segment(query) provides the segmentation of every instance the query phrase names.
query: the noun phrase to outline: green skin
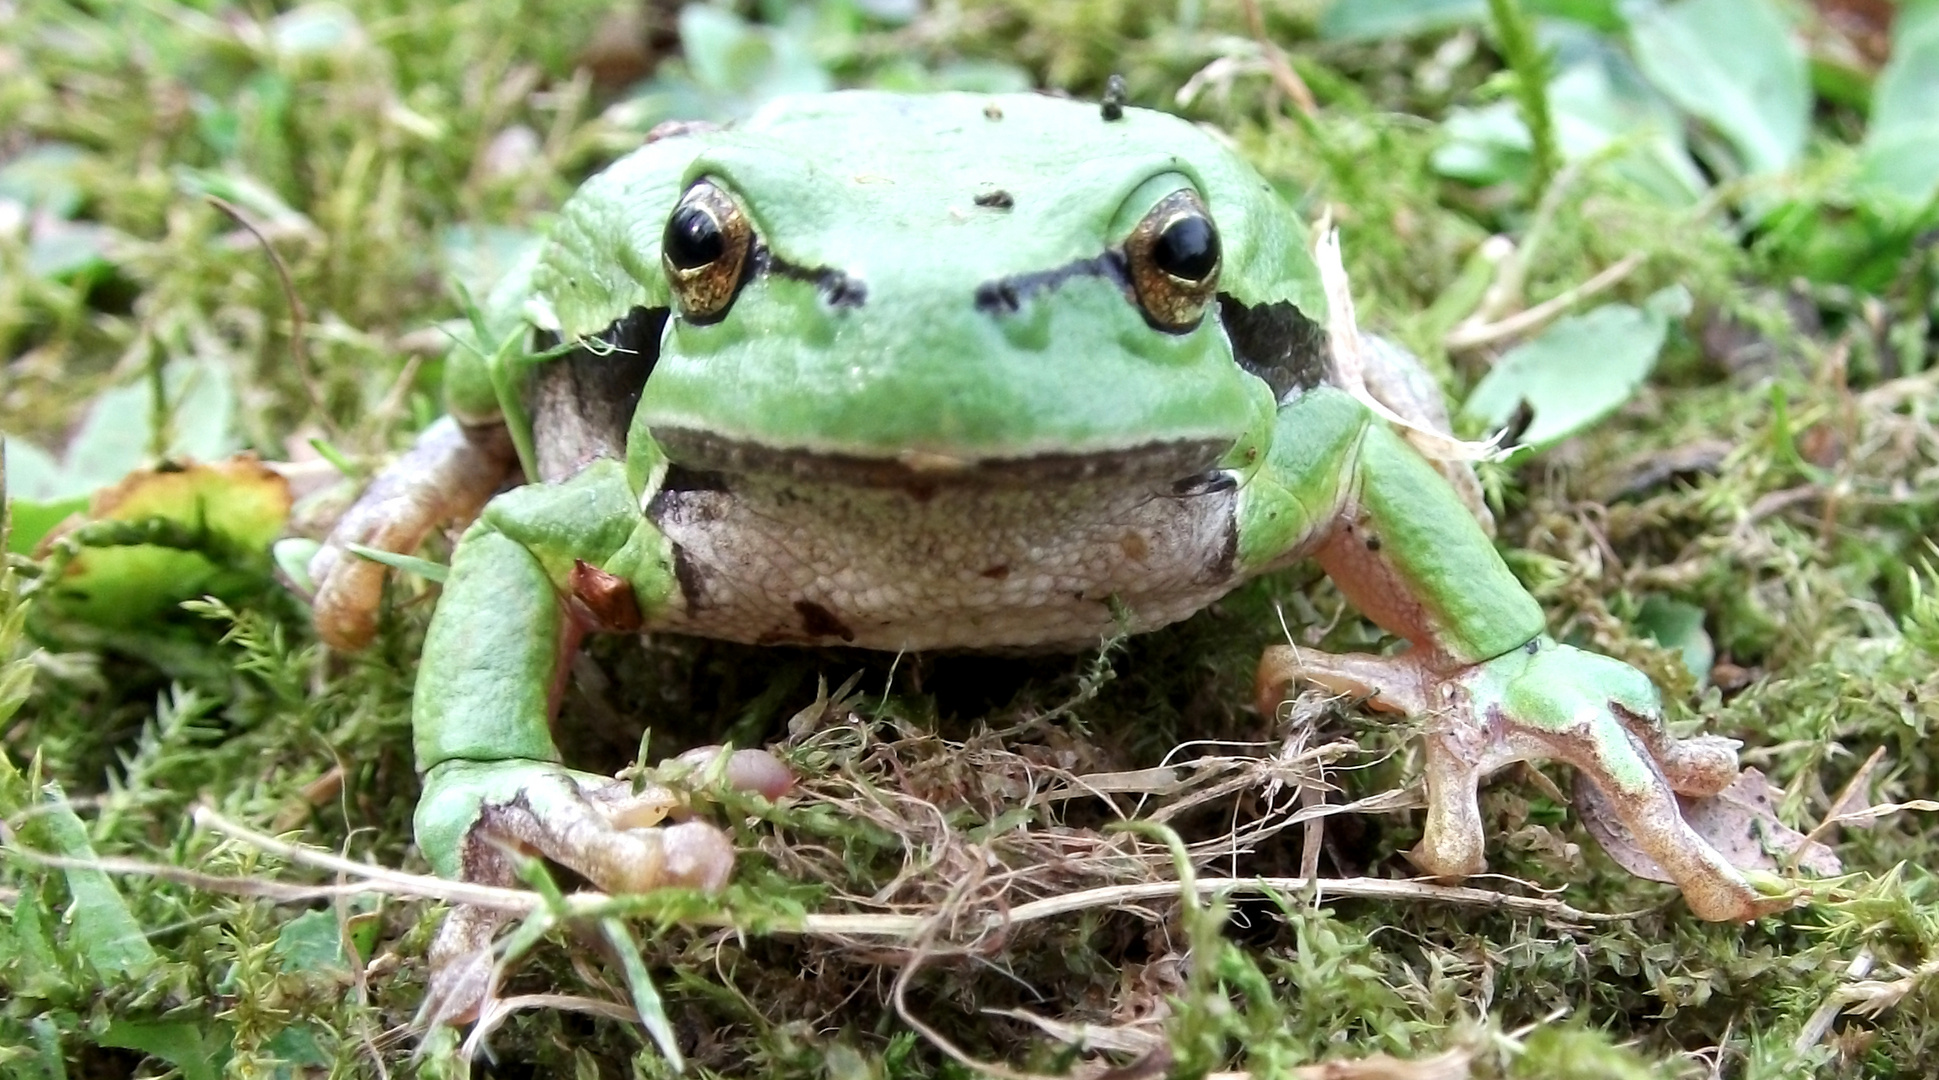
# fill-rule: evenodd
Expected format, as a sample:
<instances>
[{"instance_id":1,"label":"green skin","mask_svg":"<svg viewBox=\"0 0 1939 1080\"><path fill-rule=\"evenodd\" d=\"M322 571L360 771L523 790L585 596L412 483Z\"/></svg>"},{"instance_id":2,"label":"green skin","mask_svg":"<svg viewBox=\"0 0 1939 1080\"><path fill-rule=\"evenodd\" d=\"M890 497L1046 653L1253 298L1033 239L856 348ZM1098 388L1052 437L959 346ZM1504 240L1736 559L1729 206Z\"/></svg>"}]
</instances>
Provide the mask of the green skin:
<instances>
[{"instance_id":1,"label":"green skin","mask_svg":"<svg viewBox=\"0 0 1939 1080\"><path fill-rule=\"evenodd\" d=\"M1534 756L1568 761L1605 792L1634 839L1707 919L1747 919L1773 906L1682 821L1673 793L1714 794L1737 775L1730 743L1665 737L1653 685L1629 666L1549 640L1541 612L1441 475L1357 399L1328 384L1275 389L1236 360L1231 311L1293 308L1323 324L1325 306L1302 223L1249 166L1194 125L1134 108L1107 122L1095 106L1034 96L850 94L782 100L735 129L686 131L651 142L590 181L564 208L548 245L495 301L484 348L454 353L447 388L451 412L475 432L507 428L527 477L559 473L494 498L461 541L424 650L413 722L425 793L416 818L420 844L442 875L503 878L480 838L514 838L612 888L721 881L720 869L629 871L626 861L665 859L636 850L612 780L567 771L548 730L562 661L586 629L665 629L758 641L815 641L907 648L1067 645L1179 619L1249 577L1313 556L1364 613L1414 646L1398 656L1332 656L1278 647L1261 662L1261 704L1271 709L1295 678L1372 696L1374 705L1426 716L1428 824L1414 860L1429 874L1453 878L1483 869L1475 784L1502 765ZM910 546L943 544L944 563L1055 545L1163 485L1163 447L1219 447L1204 464L1227 481L1223 502L1151 524L1124 559L1107 558L1088 597L1073 602L1012 575L1002 592L917 565L912 605L878 610L870 581L814 593L842 568L887 576ZM590 342L632 310L672 309L621 450L548 467L549 434L533 430L531 387L558 358L529 348L533 326L567 343ZM1216 301L1183 333L1155 327L1122 277L1073 272L1047 284L1031 277L1117 252L1162 198L1192 190L1216 224L1221 250ZM717 595L702 603L678 563L711 541L655 519L668 477L681 467L720 476L759 511L727 526L721 549L763 550L767 491L812 505L779 526L781 541L837 549L828 565L794 578L758 556L702 567ZM728 193L766 253L719 318L691 319L662 259L662 232L682 195L703 178ZM975 303L979 285L1035 280L1006 311ZM1049 458L1103 465L1102 480L1032 467ZM831 302L829 273L866 289L861 303ZM1209 521L1231 534L1223 549L1185 536ZM632 608L585 595L588 579L631 597ZM496 482L491 468L468 459L449 473ZM1048 538L1007 521L1063 521ZM805 622L795 597L810 596L827 618ZM356 605L319 598L319 618ZM1000 190L1010 206L974 200Z\"/></svg>"}]
</instances>

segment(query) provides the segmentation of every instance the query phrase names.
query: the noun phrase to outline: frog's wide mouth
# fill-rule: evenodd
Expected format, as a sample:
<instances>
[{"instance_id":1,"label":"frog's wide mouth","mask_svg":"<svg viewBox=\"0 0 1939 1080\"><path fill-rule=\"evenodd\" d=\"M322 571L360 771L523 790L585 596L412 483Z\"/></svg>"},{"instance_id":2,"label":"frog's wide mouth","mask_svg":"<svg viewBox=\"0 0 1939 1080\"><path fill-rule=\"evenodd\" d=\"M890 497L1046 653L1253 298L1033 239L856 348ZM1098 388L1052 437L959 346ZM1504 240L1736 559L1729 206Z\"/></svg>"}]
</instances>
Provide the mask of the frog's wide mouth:
<instances>
[{"instance_id":1,"label":"frog's wide mouth","mask_svg":"<svg viewBox=\"0 0 1939 1080\"><path fill-rule=\"evenodd\" d=\"M920 449L905 450L893 456L873 457L761 445L696 430L654 428L653 435L672 463L691 471L784 478L804 482L871 488L900 489L924 498L946 488L1041 488L1101 483L1156 486L1181 495L1223 485L1220 461L1230 449L1230 442L1203 439L1155 442L1126 448L1085 452L1049 452L1003 457L971 457Z\"/></svg>"}]
</instances>

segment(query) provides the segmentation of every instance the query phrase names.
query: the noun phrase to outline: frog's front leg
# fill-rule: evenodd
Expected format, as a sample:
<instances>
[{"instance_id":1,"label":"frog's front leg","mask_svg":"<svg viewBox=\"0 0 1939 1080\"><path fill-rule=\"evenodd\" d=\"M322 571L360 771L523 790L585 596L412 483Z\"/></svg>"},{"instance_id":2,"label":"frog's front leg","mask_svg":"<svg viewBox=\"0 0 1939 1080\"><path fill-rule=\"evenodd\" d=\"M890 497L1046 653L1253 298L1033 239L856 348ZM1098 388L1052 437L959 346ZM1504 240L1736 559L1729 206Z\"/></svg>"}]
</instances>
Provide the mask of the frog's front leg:
<instances>
[{"instance_id":1,"label":"frog's front leg","mask_svg":"<svg viewBox=\"0 0 1939 1080\"><path fill-rule=\"evenodd\" d=\"M1758 894L1738 871L1684 822L1675 795L1716 794L1737 776L1734 744L1722 739L1673 740L1664 732L1656 690L1646 677L1621 662L1553 642L1545 635L1543 616L1455 497L1422 458L1345 394L1323 387L1290 401L1280 411L1275 447L1241 510L1242 537L1256 533L1258 547L1241 546L1242 559L1269 562L1275 549L1313 555L1350 601L1381 626L1413 645L1399 656L1331 655L1281 645L1265 652L1258 677L1261 708L1276 709L1288 684L1302 678L1339 692L1369 697L1373 706L1423 718L1427 812L1422 843L1409 855L1429 875L1453 877L1476 874L1486 866L1476 787L1490 773L1522 759L1557 759L1576 767L1605 793L1637 844L1671 875L1698 916L1715 920L1747 919L1784 905Z\"/></svg>"},{"instance_id":2,"label":"frog's front leg","mask_svg":"<svg viewBox=\"0 0 1939 1080\"><path fill-rule=\"evenodd\" d=\"M635 631L678 596L669 543L644 517L619 461L598 461L562 484L519 487L494 499L460 543L427 637L414 700L413 727L423 791L414 820L419 847L442 876L493 884L512 883L515 852L538 853L612 892L630 892L681 886L717 891L725 883L735 861L731 843L721 831L701 821L654 827L678 800L664 789L636 790L630 782L566 769L549 731L569 657L587 630ZM475 911L454 915L434 949L434 988L442 1019L466 1015L486 987L477 962L497 923ZM789 784L779 765L738 756L726 766L726 782L776 795Z\"/></svg>"},{"instance_id":3,"label":"frog's front leg","mask_svg":"<svg viewBox=\"0 0 1939 1080\"><path fill-rule=\"evenodd\" d=\"M516 465L512 440L502 422L463 425L448 417L426 429L412 449L380 473L336 525L311 560L309 573L316 590L312 608L319 637L335 649L354 650L368 644L376 632L379 603L387 566L354 554L353 544L400 554L413 554L439 522L472 520Z\"/></svg>"}]
</instances>

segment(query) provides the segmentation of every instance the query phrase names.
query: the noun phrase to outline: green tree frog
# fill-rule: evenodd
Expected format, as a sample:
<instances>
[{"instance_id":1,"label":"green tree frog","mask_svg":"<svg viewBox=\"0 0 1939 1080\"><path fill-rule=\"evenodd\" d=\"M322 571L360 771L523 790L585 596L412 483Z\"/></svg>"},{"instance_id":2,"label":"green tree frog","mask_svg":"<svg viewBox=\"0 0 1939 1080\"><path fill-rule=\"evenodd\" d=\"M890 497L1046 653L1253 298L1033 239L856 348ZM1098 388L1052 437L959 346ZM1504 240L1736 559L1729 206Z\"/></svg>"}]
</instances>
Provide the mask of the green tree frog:
<instances>
[{"instance_id":1,"label":"green tree frog","mask_svg":"<svg viewBox=\"0 0 1939 1080\"><path fill-rule=\"evenodd\" d=\"M478 347L453 353L446 384L450 415L364 496L316 558L317 619L325 640L351 647L369 636L384 567L346 554L352 542L410 551L442 515L477 515L457 547L423 652L412 723L424 790L415 829L440 874L502 882L505 842L535 850L611 890L722 883L733 861L723 834L700 822L649 829L628 784L566 768L548 730L568 656L585 632L680 632L746 642L914 650L1076 646L1185 619L1253 576L1314 557L1358 609L1412 646L1393 657L1269 649L1259 679L1268 709L1295 678L1358 694L1424 720L1427 822L1412 861L1434 877L1471 876L1485 867L1476 784L1502 765L1534 757L1566 761L1602 790L1639 848L1663 867L1701 918L1744 920L1776 906L1683 821L1676 794L1714 794L1738 775L1732 742L1667 736L1652 683L1625 664L1552 641L1542 615L1448 483L1361 400L1336 386L1306 227L1255 171L1209 134L1174 116L1036 96L850 92L779 100L740 125L667 130L589 181L563 208L547 244L496 294ZM748 784L784 786L756 762Z\"/></svg>"}]
</instances>

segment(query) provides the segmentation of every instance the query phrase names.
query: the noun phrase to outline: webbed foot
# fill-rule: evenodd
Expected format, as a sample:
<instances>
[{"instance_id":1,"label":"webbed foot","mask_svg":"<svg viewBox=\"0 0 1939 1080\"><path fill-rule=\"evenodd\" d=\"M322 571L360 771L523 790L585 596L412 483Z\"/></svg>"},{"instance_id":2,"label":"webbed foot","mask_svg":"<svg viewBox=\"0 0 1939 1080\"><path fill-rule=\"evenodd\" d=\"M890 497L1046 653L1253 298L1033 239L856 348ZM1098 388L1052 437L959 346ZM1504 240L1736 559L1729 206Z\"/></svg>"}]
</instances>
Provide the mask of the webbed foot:
<instances>
[{"instance_id":1,"label":"webbed foot","mask_svg":"<svg viewBox=\"0 0 1939 1080\"><path fill-rule=\"evenodd\" d=\"M1601 792L1638 847L1664 868L1700 919L1743 921L1789 906L1790 901L1764 895L1683 820L1675 795L1712 795L1729 786L1738 774L1734 741L1711 736L1676 741L1664 731L1657 692L1646 676L1618 661L1541 638L1518 650L1478 664L1449 668L1410 652L1396 656L1334 655L1282 646L1267 649L1258 672L1260 708L1275 709L1292 681L1307 680L1339 693L1368 697L1370 706L1425 718L1424 765L1427 811L1423 839L1409 856L1428 875L1459 878L1481 872L1486 865L1477 787L1484 778L1508 764L1531 759L1556 759L1572 766Z\"/></svg>"}]
</instances>

